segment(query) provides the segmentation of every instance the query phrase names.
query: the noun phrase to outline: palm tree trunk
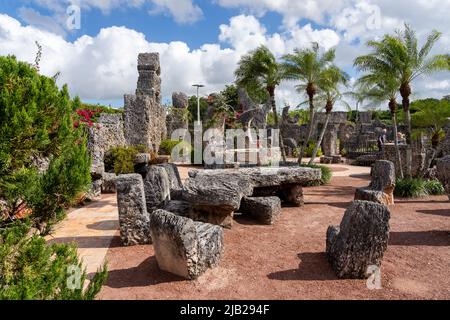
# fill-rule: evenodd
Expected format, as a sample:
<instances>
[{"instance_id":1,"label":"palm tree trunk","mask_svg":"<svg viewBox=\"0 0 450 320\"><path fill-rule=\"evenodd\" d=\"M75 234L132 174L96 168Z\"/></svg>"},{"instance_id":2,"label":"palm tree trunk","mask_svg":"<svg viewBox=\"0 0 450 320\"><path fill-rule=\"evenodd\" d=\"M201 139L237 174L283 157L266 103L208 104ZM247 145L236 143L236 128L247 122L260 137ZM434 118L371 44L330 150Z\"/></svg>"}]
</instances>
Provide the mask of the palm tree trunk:
<instances>
[{"instance_id":1,"label":"palm tree trunk","mask_svg":"<svg viewBox=\"0 0 450 320\"><path fill-rule=\"evenodd\" d=\"M285 152L283 136L282 136L279 124L279 120L277 111L276 107L275 94L275 88L269 88L268 90L271 101L272 109L274 116L275 127L279 130L280 149L283 162L287 162L286 154Z\"/></svg>"},{"instance_id":2,"label":"palm tree trunk","mask_svg":"<svg viewBox=\"0 0 450 320\"><path fill-rule=\"evenodd\" d=\"M301 165L304 156L304 152L312 136L314 127L314 119L315 115L314 108L314 96L313 94L309 94L309 107L310 115L309 120L308 131L306 139L304 140L302 145L301 148L298 161L299 165Z\"/></svg>"},{"instance_id":3,"label":"palm tree trunk","mask_svg":"<svg viewBox=\"0 0 450 320\"><path fill-rule=\"evenodd\" d=\"M397 120L396 114L394 111L392 114L393 125L394 133L394 137L396 153L396 160L399 170L400 174L400 178L403 179L404 177L403 169L400 151L397 136L398 135Z\"/></svg>"},{"instance_id":4,"label":"palm tree trunk","mask_svg":"<svg viewBox=\"0 0 450 320\"><path fill-rule=\"evenodd\" d=\"M329 121L331 117L331 112L327 112L326 120L315 146L309 165L311 165L313 164L316 157L319 149L323 140L324 136L328 126Z\"/></svg>"},{"instance_id":5,"label":"palm tree trunk","mask_svg":"<svg viewBox=\"0 0 450 320\"><path fill-rule=\"evenodd\" d=\"M406 173L407 177L412 177L412 129L411 125L410 102L411 88L408 82L401 85L400 91L402 98L402 103L403 109L405 116L405 120L407 127L407 131L406 138L408 146L406 156L406 167L407 171Z\"/></svg>"}]
</instances>

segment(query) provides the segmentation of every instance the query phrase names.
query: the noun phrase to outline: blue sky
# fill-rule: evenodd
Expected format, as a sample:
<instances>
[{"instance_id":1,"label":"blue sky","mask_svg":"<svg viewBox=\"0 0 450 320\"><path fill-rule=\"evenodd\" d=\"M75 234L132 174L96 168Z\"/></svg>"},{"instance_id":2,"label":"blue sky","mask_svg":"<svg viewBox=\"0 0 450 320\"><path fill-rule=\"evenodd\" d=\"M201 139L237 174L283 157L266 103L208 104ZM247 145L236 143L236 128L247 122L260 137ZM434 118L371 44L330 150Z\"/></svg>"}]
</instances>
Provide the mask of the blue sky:
<instances>
[{"instance_id":1,"label":"blue sky","mask_svg":"<svg viewBox=\"0 0 450 320\"><path fill-rule=\"evenodd\" d=\"M297 47L303 48L316 41L325 49L336 48L337 54L336 63L353 77L358 76L351 63L355 57L366 52L365 42L401 27L404 22L410 22L422 40L430 30L437 28L444 33L434 52L439 53L450 53L450 21L447 16L450 11L450 0L435 2L400 0L393 2L386 0L307 0L301 1L279 0L105 0L0 0L0 54L15 54L20 60L33 61L35 52L34 42L39 41L44 48L41 71L50 75L61 71L61 83L67 83L73 95L79 95L85 101L111 104L115 106L122 106L122 94L134 92L137 75L135 67L137 54L142 51L158 51L161 57L164 101L169 102L172 91L183 91L194 94L191 84L201 82L207 85L204 94L219 90L233 81L233 72L240 57L260 44L266 45L279 57ZM450 82L446 73L418 80L414 86L416 97L430 96L437 97L450 93ZM283 83L277 92L278 105L286 103L296 104L305 99L294 91L294 83ZM71 31L66 28L66 9L72 3L81 7L81 29ZM374 16L377 27L370 27Z\"/></svg>"}]
</instances>

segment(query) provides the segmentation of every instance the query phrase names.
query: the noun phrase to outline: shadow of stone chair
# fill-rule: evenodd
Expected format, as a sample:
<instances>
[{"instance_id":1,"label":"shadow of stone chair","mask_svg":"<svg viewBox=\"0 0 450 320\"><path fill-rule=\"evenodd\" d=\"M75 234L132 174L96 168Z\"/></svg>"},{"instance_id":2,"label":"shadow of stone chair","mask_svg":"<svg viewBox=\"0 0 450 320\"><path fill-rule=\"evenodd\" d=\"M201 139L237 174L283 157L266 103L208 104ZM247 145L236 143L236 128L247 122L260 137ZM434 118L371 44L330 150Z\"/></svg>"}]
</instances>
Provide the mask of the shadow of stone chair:
<instances>
[{"instance_id":1,"label":"shadow of stone chair","mask_svg":"<svg viewBox=\"0 0 450 320\"><path fill-rule=\"evenodd\" d=\"M223 254L224 248L223 229L218 226L194 221L188 218L179 216L164 210L157 210L150 216L150 231L158 264L161 269L187 279L196 279L208 269L217 266Z\"/></svg>"},{"instance_id":2,"label":"shadow of stone chair","mask_svg":"<svg viewBox=\"0 0 450 320\"><path fill-rule=\"evenodd\" d=\"M376 161L372 168L371 175L371 182L368 187L358 188L355 193L355 200L360 200L369 201L381 204L388 205L393 205L395 201L394 200L394 192L396 180L395 169L394 164L390 161L380 160Z\"/></svg>"}]
</instances>

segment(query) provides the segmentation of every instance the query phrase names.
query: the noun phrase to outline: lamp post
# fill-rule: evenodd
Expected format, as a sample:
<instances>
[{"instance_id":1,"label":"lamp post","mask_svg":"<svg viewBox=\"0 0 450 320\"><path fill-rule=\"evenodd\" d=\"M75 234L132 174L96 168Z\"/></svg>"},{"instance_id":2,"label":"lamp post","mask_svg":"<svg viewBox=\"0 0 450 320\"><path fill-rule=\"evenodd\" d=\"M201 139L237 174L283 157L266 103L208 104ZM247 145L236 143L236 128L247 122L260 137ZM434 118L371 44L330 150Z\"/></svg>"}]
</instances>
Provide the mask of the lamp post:
<instances>
[{"instance_id":1,"label":"lamp post","mask_svg":"<svg viewBox=\"0 0 450 320\"><path fill-rule=\"evenodd\" d=\"M200 84L195 84L192 86L197 88L197 104L198 102L197 109L197 117L198 123L199 125L201 121L200 108L200 102L199 89L205 87L204 85Z\"/></svg>"}]
</instances>

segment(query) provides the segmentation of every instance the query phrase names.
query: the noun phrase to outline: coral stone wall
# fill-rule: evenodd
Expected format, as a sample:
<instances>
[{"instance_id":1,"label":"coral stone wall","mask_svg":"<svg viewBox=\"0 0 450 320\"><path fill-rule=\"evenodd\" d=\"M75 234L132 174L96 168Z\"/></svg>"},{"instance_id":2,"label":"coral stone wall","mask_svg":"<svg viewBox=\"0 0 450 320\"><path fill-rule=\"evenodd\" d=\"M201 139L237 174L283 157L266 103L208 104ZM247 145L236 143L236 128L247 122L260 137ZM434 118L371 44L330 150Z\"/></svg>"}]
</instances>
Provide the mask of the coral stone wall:
<instances>
[{"instance_id":1,"label":"coral stone wall","mask_svg":"<svg viewBox=\"0 0 450 320\"><path fill-rule=\"evenodd\" d=\"M126 142L124 136L123 119L121 114L101 114L97 124L89 129L88 144L88 148L92 159L91 174L100 176L105 172L104 163L104 157L106 152L115 147L120 146L125 146Z\"/></svg>"}]
</instances>

